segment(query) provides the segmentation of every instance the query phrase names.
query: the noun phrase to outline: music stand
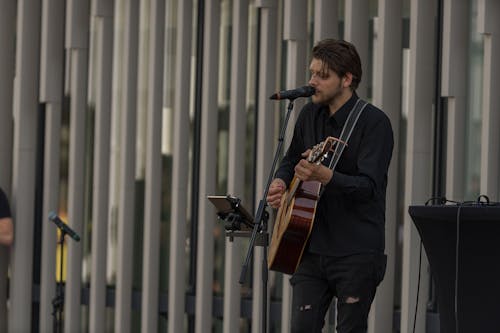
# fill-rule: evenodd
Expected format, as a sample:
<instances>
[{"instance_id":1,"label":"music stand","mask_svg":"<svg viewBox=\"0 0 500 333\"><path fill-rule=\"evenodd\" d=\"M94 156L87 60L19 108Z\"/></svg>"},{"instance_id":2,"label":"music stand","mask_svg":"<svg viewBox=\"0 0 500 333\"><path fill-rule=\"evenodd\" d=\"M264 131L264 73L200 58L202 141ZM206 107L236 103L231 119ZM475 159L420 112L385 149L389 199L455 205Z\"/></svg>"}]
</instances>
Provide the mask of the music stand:
<instances>
[{"instance_id":1,"label":"music stand","mask_svg":"<svg viewBox=\"0 0 500 333\"><path fill-rule=\"evenodd\" d=\"M212 195L207 197L212 204L217 208L217 217L225 222L226 235L230 241L234 241L234 237L250 237L254 226L254 218L242 204L239 198L228 194L225 196ZM263 245L264 238L260 237L256 245Z\"/></svg>"}]
</instances>

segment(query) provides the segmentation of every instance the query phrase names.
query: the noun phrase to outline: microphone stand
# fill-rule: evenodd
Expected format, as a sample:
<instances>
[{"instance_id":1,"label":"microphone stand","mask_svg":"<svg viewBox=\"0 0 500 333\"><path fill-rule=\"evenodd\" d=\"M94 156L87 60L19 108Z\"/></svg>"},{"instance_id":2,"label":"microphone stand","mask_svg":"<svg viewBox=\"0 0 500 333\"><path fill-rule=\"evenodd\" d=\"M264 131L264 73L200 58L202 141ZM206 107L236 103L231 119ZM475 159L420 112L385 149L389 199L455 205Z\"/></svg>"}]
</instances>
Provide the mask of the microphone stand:
<instances>
[{"instance_id":1,"label":"microphone stand","mask_svg":"<svg viewBox=\"0 0 500 333\"><path fill-rule=\"evenodd\" d=\"M258 209L254 221L254 225L245 261L243 265L239 281L240 285L244 283L250 261L252 257L253 249L257 234L258 233L264 234L265 240L263 245L262 275L263 289L263 294L262 307L263 311L262 330L263 333L267 332L267 290L268 274L267 251L268 240L267 223L269 215L267 211L265 210L267 206L266 198L274 175L274 171L281 153L285 134L290 115L294 105L294 99L290 99L284 122L283 122L278 140L278 145L268 178L264 193L259 203Z\"/></svg>"},{"instance_id":2,"label":"microphone stand","mask_svg":"<svg viewBox=\"0 0 500 333\"><path fill-rule=\"evenodd\" d=\"M67 232L60 228L61 232L60 237L58 243L60 247L60 262L59 277L59 281L56 285L56 295L52 302L53 310L52 314L54 318L53 323L53 329L54 333L63 333L62 326L63 321L62 314L64 302L63 277L63 270L64 246L64 241L66 233Z\"/></svg>"}]
</instances>

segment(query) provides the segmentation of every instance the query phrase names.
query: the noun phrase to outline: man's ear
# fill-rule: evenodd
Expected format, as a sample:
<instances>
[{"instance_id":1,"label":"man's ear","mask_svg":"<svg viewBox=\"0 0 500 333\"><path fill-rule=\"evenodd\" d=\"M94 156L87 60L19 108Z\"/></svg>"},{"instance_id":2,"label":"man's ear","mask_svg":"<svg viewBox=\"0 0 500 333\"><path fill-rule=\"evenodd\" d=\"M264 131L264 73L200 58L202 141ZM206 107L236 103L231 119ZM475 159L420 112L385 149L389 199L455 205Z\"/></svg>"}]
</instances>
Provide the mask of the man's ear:
<instances>
[{"instance_id":1,"label":"man's ear","mask_svg":"<svg viewBox=\"0 0 500 333\"><path fill-rule=\"evenodd\" d=\"M342 83L344 88L347 88L351 86L353 77L352 73L348 72L347 72L342 79Z\"/></svg>"}]
</instances>

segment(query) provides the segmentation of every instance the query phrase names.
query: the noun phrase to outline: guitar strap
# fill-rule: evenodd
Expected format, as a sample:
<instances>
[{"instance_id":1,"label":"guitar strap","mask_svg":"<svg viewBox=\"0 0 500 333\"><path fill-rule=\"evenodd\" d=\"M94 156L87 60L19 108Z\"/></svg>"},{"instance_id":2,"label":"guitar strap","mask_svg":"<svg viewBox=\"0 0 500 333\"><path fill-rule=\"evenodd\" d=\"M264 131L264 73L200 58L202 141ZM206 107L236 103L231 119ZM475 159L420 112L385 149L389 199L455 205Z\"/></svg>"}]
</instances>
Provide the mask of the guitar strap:
<instances>
[{"instance_id":1,"label":"guitar strap","mask_svg":"<svg viewBox=\"0 0 500 333\"><path fill-rule=\"evenodd\" d=\"M337 142L333 155L328 167L334 171L336 166L347 143L362 112L365 108L368 103L360 98L359 97L349 115L343 127L340 137L341 142ZM324 192L324 186L322 186L319 196Z\"/></svg>"}]
</instances>

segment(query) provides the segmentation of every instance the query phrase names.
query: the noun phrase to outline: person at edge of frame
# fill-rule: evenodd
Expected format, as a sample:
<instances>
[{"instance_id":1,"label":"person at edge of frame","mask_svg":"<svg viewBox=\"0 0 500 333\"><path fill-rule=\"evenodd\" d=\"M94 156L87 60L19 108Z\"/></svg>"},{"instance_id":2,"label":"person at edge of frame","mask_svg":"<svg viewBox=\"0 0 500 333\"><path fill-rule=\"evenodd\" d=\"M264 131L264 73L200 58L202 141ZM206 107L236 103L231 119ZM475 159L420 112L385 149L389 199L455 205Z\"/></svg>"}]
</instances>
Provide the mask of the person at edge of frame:
<instances>
[{"instance_id":1,"label":"person at edge of frame","mask_svg":"<svg viewBox=\"0 0 500 333\"><path fill-rule=\"evenodd\" d=\"M354 45L342 40L326 39L319 42L313 47L309 83L315 90L312 101L303 107L297 119L291 142L270 186L266 200L271 208L279 208L282 197L294 176L303 181L320 181L324 190L317 204L312 231L300 262L290 281L293 290L291 332L321 332L326 314L333 297L337 297L337 333L366 332L369 310L379 284L383 279L386 267L385 242L384 236L387 176L394 143L392 127L389 119L383 111L368 103L359 118L335 169L328 168L328 158L320 164L310 163L306 160L312 147L330 136L339 138L346 119L359 98L356 93L362 74L361 61Z\"/></svg>"},{"instance_id":2,"label":"person at edge of frame","mask_svg":"<svg viewBox=\"0 0 500 333\"><path fill-rule=\"evenodd\" d=\"M9 203L6 195L0 187L0 245L8 246L12 245L14 236L13 238L14 231L12 218Z\"/></svg>"}]
</instances>

